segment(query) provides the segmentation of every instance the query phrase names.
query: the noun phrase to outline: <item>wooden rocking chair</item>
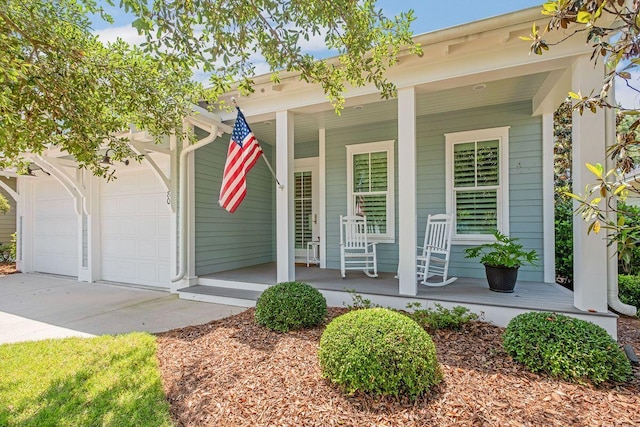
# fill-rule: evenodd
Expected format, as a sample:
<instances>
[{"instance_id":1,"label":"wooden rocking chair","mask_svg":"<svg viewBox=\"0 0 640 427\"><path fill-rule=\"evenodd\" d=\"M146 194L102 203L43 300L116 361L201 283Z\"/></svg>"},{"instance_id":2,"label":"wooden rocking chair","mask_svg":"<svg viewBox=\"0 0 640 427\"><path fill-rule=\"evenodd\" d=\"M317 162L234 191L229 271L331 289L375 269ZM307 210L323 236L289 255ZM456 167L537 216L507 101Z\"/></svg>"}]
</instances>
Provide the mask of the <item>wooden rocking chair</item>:
<instances>
[{"instance_id":1,"label":"wooden rocking chair","mask_svg":"<svg viewBox=\"0 0 640 427\"><path fill-rule=\"evenodd\" d=\"M362 216L340 216L340 242L341 274L344 279L346 270L361 270L368 276L372 278L378 277L377 268L376 242L369 243L367 237L367 228L366 217Z\"/></svg>"},{"instance_id":2,"label":"wooden rocking chair","mask_svg":"<svg viewBox=\"0 0 640 427\"><path fill-rule=\"evenodd\" d=\"M452 219L450 215L442 214L428 216L423 247L418 247L419 251L417 258L417 266L418 278L423 285L436 287L447 285L458 279L456 277L448 278L448 271L451 245L452 229ZM438 282L428 282L427 279L435 276L441 277L442 280Z\"/></svg>"}]
</instances>

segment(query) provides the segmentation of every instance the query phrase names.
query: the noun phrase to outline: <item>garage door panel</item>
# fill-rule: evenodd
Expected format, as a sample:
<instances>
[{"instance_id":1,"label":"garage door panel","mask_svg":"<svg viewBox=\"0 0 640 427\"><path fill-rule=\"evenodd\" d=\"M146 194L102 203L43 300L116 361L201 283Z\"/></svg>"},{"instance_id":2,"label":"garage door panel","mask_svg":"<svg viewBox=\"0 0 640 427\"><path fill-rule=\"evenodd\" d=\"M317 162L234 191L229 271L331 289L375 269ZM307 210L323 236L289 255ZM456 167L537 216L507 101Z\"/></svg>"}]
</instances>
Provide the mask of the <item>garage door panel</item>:
<instances>
[{"instance_id":1,"label":"garage door panel","mask_svg":"<svg viewBox=\"0 0 640 427\"><path fill-rule=\"evenodd\" d=\"M74 200L64 187L52 178L39 177L34 183L33 201L34 205L34 271L73 276L78 276L78 217L75 211L75 204Z\"/></svg>"},{"instance_id":2,"label":"garage door panel","mask_svg":"<svg viewBox=\"0 0 640 427\"><path fill-rule=\"evenodd\" d=\"M117 202L119 207L118 212L120 214L135 214L140 212L139 200L135 197L125 197Z\"/></svg>"},{"instance_id":3,"label":"garage door panel","mask_svg":"<svg viewBox=\"0 0 640 427\"><path fill-rule=\"evenodd\" d=\"M107 257L110 256L114 256L118 254L118 241L117 239L107 238L103 237L102 242L102 249L103 255Z\"/></svg>"},{"instance_id":4,"label":"garage door panel","mask_svg":"<svg viewBox=\"0 0 640 427\"><path fill-rule=\"evenodd\" d=\"M159 258L164 259L169 259L170 253L169 249L170 247L170 243L168 239L164 239L166 240L159 240L160 244L157 247L157 253Z\"/></svg>"},{"instance_id":5,"label":"garage door panel","mask_svg":"<svg viewBox=\"0 0 640 427\"><path fill-rule=\"evenodd\" d=\"M141 258L154 258L158 257L157 242L156 240L146 240L142 239L138 241L138 248L139 252L136 254Z\"/></svg>"},{"instance_id":6,"label":"garage door panel","mask_svg":"<svg viewBox=\"0 0 640 427\"><path fill-rule=\"evenodd\" d=\"M126 257L133 257L137 255L136 246L136 240L130 239L120 239L118 242L118 251L119 255Z\"/></svg>"},{"instance_id":7,"label":"garage door panel","mask_svg":"<svg viewBox=\"0 0 640 427\"><path fill-rule=\"evenodd\" d=\"M158 220L157 218L140 218L136 221L137 225L137 231L139 236L157 236L158 230L157 224Z\"/></svg>"},{"instance_id":8,"label":"garage door panel","mask_svg":"<svg viewBox=\"0 0 640 427\"><path fill-rule=\"evenodd\" d=\"M117 225L114 230L118 230L116 236L135 236L137 233L137 219L132 216L122 216L127 214L125 213L121 213L116 220Z\"/></svg>"},{"instance_id":9,"label":"garage door panel","mask_svg":"<svg viewBox=\"0 0 640 427\"><path fill-rule=\"evenodd\" d=\"M132 173L121 173L116 181L117 185L113 186L109 183L103 183L102 188L101 210L103 217L102 243L103 253L103 279L108 280L164 287L169 286L169 238L170 210L166 202L166 191L159 180L148 170L139 169Z\"/></svg>"}]
</instances>

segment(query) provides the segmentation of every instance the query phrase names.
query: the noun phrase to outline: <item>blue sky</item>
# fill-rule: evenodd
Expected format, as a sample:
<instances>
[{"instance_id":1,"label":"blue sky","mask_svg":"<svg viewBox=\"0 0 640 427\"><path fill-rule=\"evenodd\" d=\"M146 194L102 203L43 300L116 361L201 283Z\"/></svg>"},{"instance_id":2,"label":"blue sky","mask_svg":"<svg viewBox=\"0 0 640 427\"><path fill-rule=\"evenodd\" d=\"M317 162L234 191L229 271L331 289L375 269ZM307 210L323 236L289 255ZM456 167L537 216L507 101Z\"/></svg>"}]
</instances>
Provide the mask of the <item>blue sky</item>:
<instances>
[{"instance_id":1,"label":"blue sky","mask_svg":"<svg viewBox=\"0 0 640 427\"><path fill-rule=\"evenodd\" d=\"M412 27L414 33L418 34L469 22L475 20L486 18L527 8L541 5L544 1L540 0L491 0L487 1L477 0L455 0L447 2L437 2L433 0L379 0L377 4L389 17L410 9L414 10L417 18ZM113 26L98 19L94 21L94 29L103 31L108 29L115 30L123 30L130 27L131 17L124 14L120 8L107 8L116 21ZM104 6L104 1L98 1ZM127 31L122 32L125 36Z\"/></svg>"}]
</instances>

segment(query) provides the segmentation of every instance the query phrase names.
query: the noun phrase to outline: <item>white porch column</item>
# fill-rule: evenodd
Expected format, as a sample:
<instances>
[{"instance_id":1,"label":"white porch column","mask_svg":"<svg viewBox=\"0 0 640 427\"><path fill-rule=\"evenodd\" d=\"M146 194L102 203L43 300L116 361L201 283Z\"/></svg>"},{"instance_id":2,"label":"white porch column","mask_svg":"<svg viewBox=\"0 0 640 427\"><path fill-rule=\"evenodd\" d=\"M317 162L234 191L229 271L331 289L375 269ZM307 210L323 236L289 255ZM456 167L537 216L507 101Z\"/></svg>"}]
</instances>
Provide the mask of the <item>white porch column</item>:
<instances>
[{"instance_id":1,"label":"white porch column","mask_svg":"<svg viewBox=\"0 0 640 427\"><path fill-rule=\"evenodd\" d=\"M319 187L319 192L318 196L319 200L319 228L320 244L319 248L320 264L319 268L326 268L327 241L326 228L326 130L322 128L318 130L319 146L318 175Z\"/></svg>"},{"instance_id":2,"label":"white porch column","mask_svg":"<svg viewBox=\"0 0 640 427\"><path fill-rule=\"evenodd\" d=\"M294 178L293 174L294 164L294 120L293 113L286 111L277 111L276 116L276 170L279 182L285 187L276 189L276 208L277 264L277 283L295 280L294 202Z\"/></svg>"},{"instance_id":3,"label":"white porch column","mask_svg":"<svg viewBox=\"0 0 640 427\"><path fill-rule=\"evenodd\" d=\"M554 122L553 113L547 113L542 115L542 165L543 171L542 182L543 204L543 266L544 282L549 283L555 283L555 226L554 217L555 213L554 200Z\"/></svg>"},{"instance_id":4,"label":"white porch column","mask_svg":"<svg viewBox=\"0 0 640 427\"><path fill-rule=\"evenodd\" d=\"M21 203L17 203L16 208L16 228L17 234L16 257L16 267L18 271L25 273L32 272L34 268L33 256L33 229L34 225L33 214L33 178L23 177L17 177L17 191L20 195Z\"/></svg>"},{"instance_id":5,"label":"white porch column","mask_svg":"<svg viewBox=\"0 0 640 427\"><path fill-rule=\"evenodd\" d=\"M398 213L399 235L398 239L399 255L398 275L399 279L399 293L403 295L417 295L416 262L417 222L416 197L416 119L415 88L411 87L398 90Z\"/></svg>"},{"instance_id":6,"label":"white porch column","mask_svg":"<svg viewBox=\"0 0 640 427\"><path fill-rule=\"evenodd\" d=\"M588 223L575 216L573 226L574 244L574 306L582 311L607 312L607 258L606 233L587 235ZM572 133L573 158L572 171L574 193L583 193L586 185L595 183L595 177L587 170L585 163L605 165L605 112L599 108L595 114L586 110L582 116L574 111ZM575 61L572 68L572 91L587 95L593 92L598 93L601 87L604 73L601 63L595 68L586 54Z\"/></svg>"},{"instance_id":7,"label":"white porch column","mask_svg":"<svg viewBox=\"0 0 640 427\"><path fill-rule=\"evenodd\" d=\"M82 174L79 180L86 190L87 197L83 202L85 203L86 217L86 224L83 224L85 213L79 214L79 234L80 238L79 247L80 265L78 271L78 281L93 282L101 279L101 255L100 232L100 180L104 178L98 178L94 176L87 170L81 170L77 173ZM86 251L86 257L82 254Z\"/></svg>"},{"instance_id":8,"label":"white porch column","mask_svg":"<svg viewBox=\"0 0 640 427\"><path fill-rule=\"evenodd\" d=\"M184 228L186 231L187 243L185 249L187 251L186 266L186 273L183 281L186 281L187 286L194 284L197 277L195 273L195 258L196 251L195 246L196 234L195 227L196 225L195 216L195 153L194 151L187 156L186 165L180 165L187 168L188 191L186 195L186 225ZM186 140L183 149L191 144ZM193 133L194 128L190 129Z\"/></svg>"},{"instance_id":9,"label":"white porch column","mask_svg":"<svg viewBox=\"0 0 640 427\"><path fill-rule=\"evenodd\" d=\"M178 160L179 156L178 149L178 143L175 133L169 136L170 150L170 171L169 175L170 183L170 206L171 210L169 218L169 246L170 250L169 257L169 269L170 273L169 277L171 277L179 270L178 257L178 249L179 245L178 238L178 217L177 213L178 201L178 179L179 173ZM182 281L170 282L170 292L175 293L183 286Z\"/></svg>"}]
</instances>

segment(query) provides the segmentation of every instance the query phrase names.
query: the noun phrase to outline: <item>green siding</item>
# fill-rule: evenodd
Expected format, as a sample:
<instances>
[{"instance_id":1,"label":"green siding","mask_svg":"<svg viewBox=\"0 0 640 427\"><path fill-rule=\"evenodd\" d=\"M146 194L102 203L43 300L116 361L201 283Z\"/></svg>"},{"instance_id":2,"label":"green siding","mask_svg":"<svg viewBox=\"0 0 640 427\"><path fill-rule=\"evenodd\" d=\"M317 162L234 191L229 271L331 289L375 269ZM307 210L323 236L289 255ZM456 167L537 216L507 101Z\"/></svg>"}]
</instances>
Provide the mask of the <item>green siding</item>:
<instances>
[{"instance_id":1,"label":"green siding","mask_svg":"<svg viewBox=\"0 0 640 427\"><path fill-rule=\"evenodd\" d=\"M196 275L201 275L275 261L274 230L274 211L275 185L272 177L264 161L259 160L249 173L247 180L247 195L235 213L230 214L217 204L229 140L229 135L197 150L195 154L195 208L196 222L195 226L196 268ZM273 150L271 146L264 144L263 148L269 159L273 158Z\"/></svg>"},{"instance_id":2,"label":"green siding","mask_svg":"<svg viewBox=\"0 0 640 427\"><path fill-rule=\"evenodd\" d=\"M506 126L510 126L509 133L509 167L510 235L521 239L523 244L528 248L537 250L542 259L543 254L542 169L542 149L541 118L531 116L531 105L529 101L449 113L420 117L417 123L417 168L418 172L417 187L419 241L428 214L445 212L445 133ZM450 274L466 277L484 277L484 267L475 260L465 259L462 250L468 246L453 245L450 269ZM521 280L543 281L542 268L523 267L518 275Z\"/></svg>"},{"instance_id":3,"label":"green siding","mask_svg":"<svg viewBox=\"0 0 640 427\"><path fill-rule=\"evenodd\" d=\"M16 201L2 188L0 188L0 192L8 201L11 208L6 214L0 214L0 243L4 244L6 243L10 243L12 234L16 232ZM16 178L1 177L1 179L11 188L15 190L16 188Z\"/></svg>"},{"instance_id":4,"label":"green siding","mask_svg":"<svg viewBox=\"0 0 640 427\"><path fill-rule=\"evenodd\" d=\"M541 118L531 116L530 101L417 117L417 199L418 233L416 244L421 244L427 215L445 212L445 133L505 126L510 126L510 167L510 234L521 239L527 249L535 249L543 258L542 209L542 151ZM275 188L272 177L263 162L259 161L249 174L247 198L233 216L220 208L217 201L228 142L228 137L196 151L196 274L201 275L275 260L276 245L275 216ZM346 213L346 145L397 139L397 120L391 120L370 125L328 130L326 136L326 184L327 268L339 269L339 216ZM465 260L462 251L466 246L454 245L449 274L466 277L484 277L483 267L476 260ZM396 205L396 242L378 244L379 271L396 272L398 255L397 237L399 218ZM295 145L295 158L314 157L318 154L317 142ZM519 276L521 280L543 281L542 267L522 267ZM275 158L275 147L263 144L269 160ZM395 166L395 190L397 206L397 145L396 141Z\"/></svg>"},{"instance_id":5,"label":"green siding","mask_svg":"<svg viewBox=\"0 0 640 427\"><path fill-rule=\"evenodd\" d=\"M340 269L339 241L340 237L339 222L339 216L347 214L347 166L346 145L391 140L397 140L397 122L393 121L375 123L377 124L331 130L327 130L326 137L326 196L327 264L327 268ZM381 243L377 244L378 266L379 271L395 271L397 267L397 260L398 246L396 237L395 243ZM397 166L397 145L396 143L394 156ZM398 223L397 219L395 233L397 237ZM395 192L397 198L397 178ZM396 219L398 214L396 205Z\"/></svg>"},{"instance_id":6,"label":"green siding","mask_svg":"<svg viewBox=\"0 0 640 427\"><path fill-rule=\"evenodd\" d=\"M526 247L537 250L542 259L543 254L542 215L542 151L541 118L531 116L530 102L515 103L419 117L417 121L417 190L418 244L422 244L425 223L428 214L445 212L445 133L449 133L495 127L510 126L510 163L510 235L520 238ZM392 139L397 140L397 120L372 125L327 131L326 153L327 177L327 268L339 268L339 216L346 213L346 145ZM451 274L468 277L484 277L483 267L475 260L465 260L462 251L466 246L455 245L452 251ZM398 248L397 239L394 244L378 243L379 270L393 272L397 270ZM518 277L522 280L543 281L542 268L523 267ZM396 199L397 203L397 146L396 142ZM396 207L396 237L399 220Z\"/></svg>"},{"instance_id":7,"label":"green siding","mask_svg":"<svg viewBox=\"0 0 640 427\"><path fill-rule=\"evenodd\" d=\"M319 155L319 148L318 141L311 141L313 142L300 143L296 143L294 149L294 155L295 159L307 158L318 157Z\"/></svg>"}]
</instances>

